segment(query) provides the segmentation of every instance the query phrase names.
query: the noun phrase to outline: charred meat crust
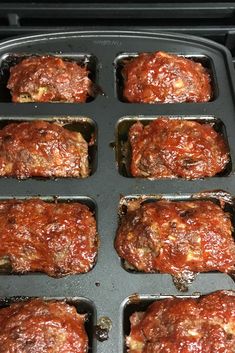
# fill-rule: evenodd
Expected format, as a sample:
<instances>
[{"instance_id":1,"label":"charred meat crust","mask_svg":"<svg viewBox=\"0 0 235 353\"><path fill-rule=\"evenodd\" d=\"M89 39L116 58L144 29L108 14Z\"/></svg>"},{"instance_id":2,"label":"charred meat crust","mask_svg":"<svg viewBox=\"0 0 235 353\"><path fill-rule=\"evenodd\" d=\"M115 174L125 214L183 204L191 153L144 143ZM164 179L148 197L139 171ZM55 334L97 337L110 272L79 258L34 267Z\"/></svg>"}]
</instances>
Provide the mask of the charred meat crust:
<instances>
[{"instance_id":1,"label":"charred meat crust","mask_svg":"<svg viewBox=\"0 0 235 353\"><path fill-rule=\"evenodd\" d=\"M59 277L70 274L83 273L88 272L94 266L98 249L98 241L95 218L87 206L78 202L64 203L60 202L56 203L51 203L43 201L39 199L33 199L29 200L9 200L0 202L0 257L6 260L6 256L12 267L12 271L21 273L38 271L44 272L53 277Z\"/></svg>"},{"instance_id":2,"label":"charred meat crust","mask_svg":"<svg viewBox=\"0 0 235 353\"><path fill-rule=\"evenodd\" d=\"M210 124L201 124L195 121L164 118L156 119L146 126L143 126L141 122L137 122L129 129L129 139L131 147L131 175L135 177L141 177L157 179L158 178L174 178L179 177L187 179L196 179L206 177L211 177L223 171L229 162L229 157L228 148L222 136L214 130Z\"/></svg>"},{"instance_id":3,"label":"charred meat crust","mask_svg":"<svg viewBox=\"0 0 235 353\"><path fill-rule=\"evenodd\" d=\"M217 292L203 296L198 299L189 298L185 299L176 298L172 298L156 301L148 307L147 312L136 312L130 317L131 327L130 335L125 339L128 347L128 353L167 353L165 352L177 353L181 352L188 353L233 353L235 345L235 292L229 291L219 291Z\"/></svg>"},{"instance_id":4,"label":"charred meat crust","mask_svg":"<svg viewBox=\"0 0 235 353\"><path fill-rule=\"evenodd\" d=\"M137 208L130 209L121 219L120 225L117 232L115 243L115 247L120 257L128 262L134 269L145 272L158 272L171 274L176 277L180 277L186 270L194 273L201 272L217 271L224 272L234 272L235 268L235 243L233 238L231 221L229 215L223 211L220 207L211 201L170 201L162 200L157 202L146 203Z\"/></svg>"},{"instance_id":5,"label":"charred meat crust","mask_svg":"<svg viewBox=\"0 0 235 353\"><path fill-rule=\"evenodd\" d=\"M50 102L54 101L71 102L83 103L86 102L87 98L92 95L93 87L93 82L88 78L89 72L86 67L80 65L74 61L70 61L64 60L58 57L48 56L34 56L22 60L22 61L11 68L7 87L11 92L13 102Z\"/></svg>"},{"instance_id":6,"label":"charred meat crust","mask_svg":"<svg viewBox=\"0 0 235 353\"><path fill-rule=\"evenodd\" d=\"M129 102L146 103L166 103L199 102L208 102L212 97L212 90L210 82L210 77L207 71L202 65L184 57L166 53L161 51L153 53L141 53L136 57L125 63L122 72L124 80L123 98Z\"/></svg>"},{"instance_id":7,"label":"charred meat crust","mask_svg":"<svg viewBox=\"0 0 235 353\"><path fill-rule=\"evenodd\" d=\"M23 352L32 353L40 352L45 353L63 353L67 352L80 353L88 353L88 338L84 326L85 316L77 313L76 308L61 301L44 301L40 299L33 299L28 301L15 303L8 307L0 309L0 324L1 328L0 337L0 353L10 353L12 352L19 353Z\"/></svg>"},{"instance_id":8,"label":"charred meat crust","mask_svg":"<svg viewBox=\"0 0 235 353\"><path fill-rule=\"evenodd\" d=\"M45 121L29 121L31 122L11 123L4 127L0 132L0 176L11 176L19 178L38 177L79 177L83 178L89 176L88 149L88 144L79 132L70 131L58 124Z\"/></svg>"}]
</instances>

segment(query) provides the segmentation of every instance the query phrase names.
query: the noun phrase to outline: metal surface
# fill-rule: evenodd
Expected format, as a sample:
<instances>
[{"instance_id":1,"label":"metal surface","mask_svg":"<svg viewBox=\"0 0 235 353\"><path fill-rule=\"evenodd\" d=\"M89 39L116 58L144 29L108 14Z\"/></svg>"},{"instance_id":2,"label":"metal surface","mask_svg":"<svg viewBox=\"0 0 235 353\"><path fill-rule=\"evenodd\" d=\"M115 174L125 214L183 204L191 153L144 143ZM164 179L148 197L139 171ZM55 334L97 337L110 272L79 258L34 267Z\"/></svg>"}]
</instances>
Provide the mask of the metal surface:
<instances>
[{"instance_id":1,"label":"metal surface","mask_svg":"<svg viewBox=\"0 0 235 353\"><path fill-rule=\"evenodd\" d=\"M234 42L229 40L234 37L233 33L235 29L235 1L230 1L223 2L219 1L206 1L201 0L196 2L191 0L181 2L176 0L170 1L159 1L123 0L117 1L113 0L107 1L98 0L94 1L88 0L86 2L74 1L65 2L61 0L39 1L36 2L24 0L14 1L10 0L7 2L0 2L0 38L18 35L23 35L41 33L49 33L61 31L92 29L97 30L106 29L106 30L123 28L127 30L170 31L193 34L203 36L217 41L225 45L232 45L234 48Z\"/></svg>"},{"instance_id":2,"label":"metal surface","mask_svg":"<svg viewBox=\"0 0 235 353\"><path fill-rule=\"evenodd\" d=\"M68 56L83 53L90 54L97 58L96 72L97 82L104 92L104 95L98 95L93 101L84 104L56 103L38 103L16 104L4 101L0 96L0 120L18 119L19 120L52 118L81 117L92 119L97 125L97 168L91 176L85 179L72 179L42 180L32 179L21 181L10 178L0 178L0 195L2 199L12 197L28 197L38 195L43 197L57 196L69 199L79 197L90 197L97 203L98 229L101 242L96 266L87 274L70 276L59 279L37 274L19 275L0 275L0 297L8 296L85 297L92 301L97 311L97 317L108 316L112 322L112 329L109 334L109 339L103 342L98 342L94 352L111 353L123 352L123 302L131 295L135 293L148 296L163 294L168 295L180 294L172 282L171 275L130 273L124 270L114 248L113 244L118 221L118 212L120 197L131 195L157 195L166 194L172 197L182 195L187 196L207 190L221 189L235 196L235 150L234 135L235 131L234 74L231 55L224 47L204 39L170 34L158 34L134 32L101 32L62 33L21 38L0 43L0 57L9 54L25 55L36 54L64 54ZM117 129L123 117L149 117L163 115L176 117L220 119L224 124L230 150L231 164L229 175L190 181L180 179L157 180L153 181L142 179L129 178L121 175L118 170L118 164L115 157L114 143ZM212 63L216 95L213 101L206 103L158 104L131 104L120 101L117 95L117 77L115 60L122 53L152 52L157 50L163 50L183 55L205 57ZM235 284L229 275L216 273L198 274L187 294L198 292L205 294L220 289L235 289Z\"/></svg>"}]
</instances>

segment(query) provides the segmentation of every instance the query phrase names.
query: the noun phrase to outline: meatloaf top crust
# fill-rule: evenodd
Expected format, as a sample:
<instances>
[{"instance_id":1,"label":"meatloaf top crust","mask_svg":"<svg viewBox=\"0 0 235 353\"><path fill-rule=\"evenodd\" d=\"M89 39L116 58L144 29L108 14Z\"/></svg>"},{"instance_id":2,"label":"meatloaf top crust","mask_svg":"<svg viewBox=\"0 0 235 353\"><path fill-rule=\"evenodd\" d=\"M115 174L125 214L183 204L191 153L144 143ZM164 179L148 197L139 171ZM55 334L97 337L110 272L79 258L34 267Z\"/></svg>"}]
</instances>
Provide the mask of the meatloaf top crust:
<instances>
[{"instance_id":1,"label":"meatloaf top crust","mask_svg":"<svg viewBox=\"0 0 235 353\"><path fill-rule=\"evenodd\" d=\"M234 272L235 268L235 243L233 237L230 216L217 205L211 201L204 200L190 201L173 201L161 200L140 205L137 201L130 202L128 211L121 219L115 242L115 246L119 256L125 260L135 269L146 272L155 272L168 273L176 277L180 277L185 271L198 272L218 271L223 272Z\"/></svg>"},{"instance_id":2,"label":"meatloaf top crust","mask_svg":"<svg viewBox=\"0 0 235 353\"><path fill-rule=\"evenodd\" d=\"M86 177L89 175L88 152L88 144L79 132L70 131L59 124L45 121L31 121L19 123L11 123L4 127L0 132L0 176L13 176L21 179L31 177Z\"/></svg>"},{"instance_id":3,"label":"meatloaf top crust","mask_svg":"<svg viewBox=\"0 0 235 353\"><path fill-rule=\"evenodd\" d=\"M9 200L0 202L0 263L3 267L10 263L13 271L22 273L27 272L39 271L44 272L53 277L59 277L70 274L84 273L87 272L94 266L98 249L98 242L95 217L86 205L76 202L59 202L55 203L43 201L39 199L30 199L28 200Z\"/></svg>"},{"instance_id":4,"label":"meatloaf top crust","mask_svg":"<svg viewBox=\"0 0 235 353\"><path fill-rule=\"evenodd\" d=\"M132 125L129 131L129 139L131 146L131 164L130 169L132 176L156 179L161 178L174 178L179 177L187 179L195 179L214 176L224 170L230 160L228 148L222 136L209 124L201 124L196 121L177 119L172 119L165 117L160 117L145 126L139 121Z\"/></svg>"},{"instance_id":5,"label":"meatloaf top crust","mask_svg":"<svg viewBox=\"0 0 235 353\"><path fill-rule=\"evenodd\" d=\"M28 301L15 303L8 307L0 309L0 353L88 353L88 338L84 326L85 316L77 313L76 308L61 301L44 301L41 299L33 299Z\"/></svg>"},{"instance_id":6,"label":"meatloaf top crust","mask_svg":"<svg viewBox=\"0 0 235 353\"><path fill-rule=\"evenodd\" d=\"M148 307L147 312L137 312L132 315L130 319L131 323L131 330L130 334L127 338L128 353L234 353L235 343L235 292L229 291L219 291L217 292L203 296L198 299L189 298L185 299L173 298L156 301Z\"/></svg>"},{"instance_id":7,"label":"meatloaf top crust","mask_svg":"<svg viewBox=\"0 0 235 353\"><path fill-rule=\"evenodd\" d=\"M7 85L7 87L11 92L13 102L50 102L54 101L71 102L83 103L86 102L87 98L93 94L93 82L88 78L89 72L85 66L81 66L77 62L73 61L64 60L58 57L48 56L32 56L21 61L10 69L10 76Z\"/></svg>"},{"instance_id":8,"label":"meatloaf top crust","mask_svg":"<svg viewBox=\"0 0 235 353\"><path fill-rule=\"evenodd\" d=\"M144 103L166 103L199 102L208 102L212 97L212 90L210 77L206 69L199 63L181 56L170 54L159 51L154 53L141 53L136 57L124 63L124 67L122 73L124 80L123 98L129 102Z\"/></svg>"}]
</instances>

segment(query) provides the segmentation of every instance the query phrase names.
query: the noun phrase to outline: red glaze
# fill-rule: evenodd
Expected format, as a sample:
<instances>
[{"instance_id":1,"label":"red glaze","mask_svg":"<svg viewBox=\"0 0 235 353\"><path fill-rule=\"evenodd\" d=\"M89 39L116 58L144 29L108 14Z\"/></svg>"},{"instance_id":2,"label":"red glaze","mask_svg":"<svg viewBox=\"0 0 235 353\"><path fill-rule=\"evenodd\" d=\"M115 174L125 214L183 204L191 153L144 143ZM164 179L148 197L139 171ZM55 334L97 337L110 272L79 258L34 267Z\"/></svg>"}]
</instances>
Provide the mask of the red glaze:
<instances>
[{"instance_id":1,"label":"red glaze","mask_svg":"<svg viewBox=\"0 0 235 353\"><path fill-rule=\"evenodd\" d=\"M71 61L66 61L58 57L43 56L41 57L31 57L24 59L18 64L12 67L10 71L10 77L8 81L7 88L11 90L12 100L14 102L48 102L53 101L76 102L81 103L85 102L92 92L92 83L88 76L89 73L86 67L81 66L75 62Z\"/></svg>"},{"instance_id":2,"label":"red glaze","mask_svg":"<svg viewBox=\"0 0 235 353\"><path fill-rule=\"evenodd\" d=\"M80 133L68 130L60 125L55 123L51 123L44 121L30 121L32 122L15 123L9 124L0 131L0 176L13 176L18 178L39 177L86 177L89 175L88 154L88 145Z\"/></svg>"},{"instance_id":3,"label":"red glaze","mask_svg":"<svg viewBox=\"0 0 235 353\"><path fill-rule=\"evenodd\" d=\"M219 291L212 294L200 297L199 299L186 299L172 298L157 301L150 305L145 313L135 313L130 317L131 325L131 333L126 340L129 353L234 353L235 349L235 292L229 291Z\"/></svg>"},{"instance_id":4,"label":"red glaze","mask_svg":"<svg viewBox=\"0 0 235 353\"><path fill-rule=\"evenodd\" d=\"M0 309L0 353L88 353L88 338L84 326L85 316L77 313L76 308L63 302L55 301L44 301L40 299L34 299L29 301L16 303L6 308Z\"/></svg>"},{"instance_id":5,"label":"red glaze","mask_svg":"<svg viewBox=\"0 0 235 353\"><path fill-rule=\"evenodd\" d=\"M93 266L96 258L98 247L98 242L96 228L96 222L91 212L87 206L79 203L53 203L45 202L39 199L33 199L22 201L18 200L0 201L0 257L3 259L9 259L13 271L18 272L39 271L44 272L51 276L57 277L65 275L88 272Z\"/></svg>"},{"instance_id":6,"label":"red glaze","mask_svg":"<svg viewBox=\"0 0 235 353\"><path fill-rule=\"evenodd\" d=\"M144 127L140 122L135 123L129 130L129 139L131 146L131 165L130 169L133 177L144 177L156 179L159 178L170 178L181 177L187 179L196 179L206 177L211 177L224 170L229 161L229 156L228 149L222 136L217 133L210 124L201 124L195 121L179 120L180 119L158 118Z\"/></svg>"},{"instance_id":7,"label":"red glaze","mask_svg":"<svg viewBox=\"0 0 235 353\"><path fill-rule=\"evenodd\" d=\"M223 272L233 272L235 269L235 244L232 234L232 225L229 216L217 205L210 201L185 201L177 202L164 200L144 204L137 207L135 203L129 205L130 209L125 216L122 217L115 241L115 247L120 257L124 259L137 270L148 272L158 271L162 273L168 273L178 277L185 271L198 272L218 271Z\"/></svg>"},{"instance_id":8,"label":"red glaze","mask_svg":"<svg viewBox=\"0 0 235 353\"><path fill-rule=\"evenodd\" d=\"M130 60L125 63L122 73L124 80L124 85L123 96L128 102L148 103L201 102L208 102L212 97L212 89L210 83L210 77L205 68L201 64L177 55L171 55L161 51L153 53L142 53L137 57Z\"/></svg>"}]
</instances>

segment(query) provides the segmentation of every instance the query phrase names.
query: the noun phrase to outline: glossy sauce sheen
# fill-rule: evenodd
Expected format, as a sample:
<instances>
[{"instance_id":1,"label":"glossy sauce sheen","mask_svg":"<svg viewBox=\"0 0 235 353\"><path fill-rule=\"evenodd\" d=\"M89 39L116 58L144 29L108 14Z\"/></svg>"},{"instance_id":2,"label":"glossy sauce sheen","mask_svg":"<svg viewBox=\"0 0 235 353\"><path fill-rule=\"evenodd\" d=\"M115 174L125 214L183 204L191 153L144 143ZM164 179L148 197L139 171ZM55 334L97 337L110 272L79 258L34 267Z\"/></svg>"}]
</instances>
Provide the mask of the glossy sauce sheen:
<instances>
[{"instance_id":1,"label":"glossy sauce sheen","mask_svg":"<svg viewBox=\"0 0 235 353\"><path fill-rule=\"evenodd\" d=\"M172 298L157 301L150 305L145 313L139 312L134 313L130 318L131 324L131 333L126 339L129 353L234 353L235 347L235 292L229 291L220 291L202 297L198 299L186 299Z\"/></svg>"},{"instance_id":2,"label":"glossy sauce sheen","mask_svg":"<svg viewBox=\"0 0 235 353\"><path fill-rule=\"evenodd\" d=\"M70 203L53 203L45 202L39 199L33 199L22 201L18 200L0 201L0 256L3 260L8 258L14 272L18 272L39 271L44 272L51 276L58 277L70 274L82 273L87 272L93 267L96 259L98 247L98 243L95 218L87 206L76 202Z\"/></svg>"},{"instance_id":3,"label":"glossy sauce sheen","mask_svg":"<svg viewBox=\"0 0 235 353\"><path fill-rule=\"evenodd\" d=\"M162 273L168 273L178 277L185 271L198 272L218 271L223 272L234 272L235 268L235 243L232 234L232 226L230 218L219 206L210 201L184 201L178 202L162 200L135 206L135 202L129 205L129 210L126 215L121 218L121 223L117 232L115 244L116 249L120 257L124 259L137 270L147 272L153 272L158 271Z\"/></svg>"},{"instance_id":4,"label":"glossy sauce sheen","mask_svg":"<svg viewBox=\"0 0 235 353\"><path fill-rule=\"evenodd\" d=\"M85 66L84 67L73 61L66 61L58 57L43 56L41 57L31 57L23 60L18 64L14 66L10 69L10 77L8 81L7 87L11 92L13 102L48 102L53 101L74 102L81 103L86 102L87 98L92 94L92 82L88 76L89 72Z\"/></svg>"},{"instance_id":5,"label":"glossy sauce sheen","mask_svg":"<svg viewBox=\"0 0 235 353\"><path fill-rule=\"evenodd\" d=\"M154 53L142 53L137 57L126 62L122 71L124 82L123 97L129 102L148 103L205 102L209 101L212 97L212 90L210 82L210 77L206 70L201 64L189 59L159 51Z\"/></svg>"},{"instance_id":6,"label":"glossy sauce sheen","mask_svg":"<svg viewBox=\"0 0 235 353\"><path fill-rule=\"evenodd\" d=\"M201 124L195 121L184 120L164 118L157 118L145 127L141 122L134 123L129 131L129 139L131 147L131 165L130 167L131 175L135 177L141 177L157 179L158 178L174 178L179 177L187 179L195 179L213 176L224 170L229 161L229 155L228 148L222 136L214 130L210 124Z\"/></svg>"},{"instance_id":7,"label":"glossy sauce sheen","mask_svg":"<svg viewBox=\"0 0 235 353\"><path fill-rule=\"evenodd\" d=\"M0 353L88 353L88 338L84 326L85 316L77 313L76 308L63 302L55 301L44 301L40 299L34 299L29 301L16 303L6 308L0 309Z\"/></svg>"},{"instance_id":8,"label":"glossy sauce sheen","mask_svg":"<svg viewBox=\"0 0 235 353\"><path fill-rule=\"evenodd\" d=\"M38 177L86 177L89 175L88 154L88 144L80 133L68 130L59 124L42 121L29 121L31 122L13 123L9 124L0 131L0 176L11 176L19 178Z\"/></svg>"}]
</instances>

